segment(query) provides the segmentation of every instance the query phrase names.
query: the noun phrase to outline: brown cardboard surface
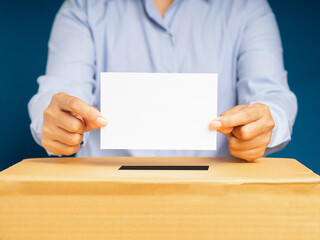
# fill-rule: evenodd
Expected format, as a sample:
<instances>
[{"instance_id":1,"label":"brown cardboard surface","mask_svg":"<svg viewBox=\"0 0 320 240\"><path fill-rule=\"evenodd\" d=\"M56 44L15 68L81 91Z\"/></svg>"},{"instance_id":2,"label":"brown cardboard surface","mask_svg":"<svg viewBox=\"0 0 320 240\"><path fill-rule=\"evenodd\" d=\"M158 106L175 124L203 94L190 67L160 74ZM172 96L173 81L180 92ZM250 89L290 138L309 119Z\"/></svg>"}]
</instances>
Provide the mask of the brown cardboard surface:
<instances>
[{"instance_id":1,"label":"brown cardboard surface","mask_svg":"<svg viewBox=\"0 0 320 240\"><path fill-rule=\"evenodd\" d=\"M281 159L263 158L251 163L231 158L125 158L65 158L27 159L11 167L0 173L0 239L241 239L320 239L320 177L294 159ZM178 166L189 165L209 166L208 171L126 170L118 170L122 165L129 166L155 165Z\"/></svg>"}]
</instances>

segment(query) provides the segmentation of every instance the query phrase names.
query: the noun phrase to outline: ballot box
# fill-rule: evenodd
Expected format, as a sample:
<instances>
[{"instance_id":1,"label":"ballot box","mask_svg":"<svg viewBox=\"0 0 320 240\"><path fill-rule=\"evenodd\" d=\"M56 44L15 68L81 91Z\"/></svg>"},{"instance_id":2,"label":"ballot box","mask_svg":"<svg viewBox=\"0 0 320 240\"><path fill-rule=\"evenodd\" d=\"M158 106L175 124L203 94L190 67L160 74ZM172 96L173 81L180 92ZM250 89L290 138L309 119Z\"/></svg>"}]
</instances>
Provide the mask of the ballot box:
<instances>
[{"instance_id":1,"label":"ballot box","mask_svg":"<svg viewBox=\"0 0 320 240\"><path fill-rule=\"evenodd\" d=\"M187 240L217 239L292 240L297 239L320 240L320 177L294 159L263 158L251 163L232 158L184 158L180 157L158 158L113 157L111 158L64 158L26 159L0 173L0 240L19 239L27 240L40 239L53 240L94 239L153 240L172 239Z\"/></svg>"}]
</instances>

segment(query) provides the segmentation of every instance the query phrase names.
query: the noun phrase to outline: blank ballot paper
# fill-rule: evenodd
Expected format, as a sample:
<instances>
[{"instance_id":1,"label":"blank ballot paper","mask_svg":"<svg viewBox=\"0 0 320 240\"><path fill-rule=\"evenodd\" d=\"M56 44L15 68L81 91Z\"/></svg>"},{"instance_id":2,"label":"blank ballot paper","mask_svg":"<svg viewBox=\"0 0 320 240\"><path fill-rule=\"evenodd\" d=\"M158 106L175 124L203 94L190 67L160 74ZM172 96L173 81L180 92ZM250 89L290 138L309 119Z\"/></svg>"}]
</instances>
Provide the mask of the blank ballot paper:
<instances>
[{"instance_id":1,"label":"blank ballot paper","mask_svg":"<svg viewBox=\"0 0 320 240\"><path fill-rule=\"evenodd\" d=\"M209 131L209 125L210 121L217 117L217 88L218 74L212 74L168 73L121 73L110 72L106 73L101 73L101 112L108 118L108 125L101 129L101 149L152 149L175 150L216 150L216 131Z\"/></svg>"}]
</instances>

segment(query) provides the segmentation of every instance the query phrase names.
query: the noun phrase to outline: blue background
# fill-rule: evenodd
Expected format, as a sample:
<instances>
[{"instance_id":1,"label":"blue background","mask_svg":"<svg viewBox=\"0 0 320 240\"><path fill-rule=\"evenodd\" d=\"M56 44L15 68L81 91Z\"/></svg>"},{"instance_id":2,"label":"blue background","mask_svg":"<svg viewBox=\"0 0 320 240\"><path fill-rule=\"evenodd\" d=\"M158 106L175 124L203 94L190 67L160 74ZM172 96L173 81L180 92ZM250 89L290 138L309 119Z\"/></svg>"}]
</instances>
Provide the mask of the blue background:
<instances>
[{"instance_id":1,"label":"blue background","mask_svg":"<svg viewBox=\"0 0 320 240\"><path fill-rule=\"evenodd\" d=\"M8 1L0 0L0 71L1 85L0 104L1 110L0 171L25 158L47 156L44 150L34 142L29 129L30 122L27 110L27 103L37 90L36 78L44 73L47 56L47 44L54 17L62 2L61 0L12 0ZM316 0L269 0L276 15L283 40L285 65L288 73L290 87L297 95L299 106L299 111L293 133L293 139L283 151L274 154L271 156L280 157L295 158L320 175L320 162L318 154L319 142L320 92L319 94L320 84L319 74L320 66L319 60L320 54L320 2Z\"/></svg>"}]
</instances>

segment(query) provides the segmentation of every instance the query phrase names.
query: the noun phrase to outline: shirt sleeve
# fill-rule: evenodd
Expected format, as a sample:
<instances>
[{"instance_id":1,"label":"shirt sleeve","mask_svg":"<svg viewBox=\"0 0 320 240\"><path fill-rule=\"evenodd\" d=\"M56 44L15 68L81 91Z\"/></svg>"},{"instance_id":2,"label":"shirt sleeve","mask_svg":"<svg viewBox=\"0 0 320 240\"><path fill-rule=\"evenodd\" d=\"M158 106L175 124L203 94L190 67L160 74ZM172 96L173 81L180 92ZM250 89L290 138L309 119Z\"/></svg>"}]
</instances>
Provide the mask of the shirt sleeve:
<instances>
[{"instance_id":1,"label":"shirt sleeve","mask_svg":"<svg viewBox=\"0 0 320 240\"><path fill-rule=\"evenodd\" d=\"M88 104L93 105L94 101L94 93L96 84L95 77L95 53L92 35L87 18L86 11L86 6L85 2L74 0L66 0L63 4L56 16L52 29L49 41L49 50L46 71L45 75L38 78L39 89L37 93L33 96L28 105L29 114L31 119L31 132L36 142L42 146L42 135L43 113L50 103L53 94L63 92L82 99ZM84 146L89 133L85 133L82 146Z\"/></svg>"},{"instance_id":2,"label":"shirt sleeve","mask_svg":"<svg viewBox=\"0 0 320 240\"><path fill-rule=\"evenodd\" d=\"M297 101L294 93L290 91L287 81L287 73L284 68L283 59L283 51L279 32L275 17L271 9L266 0L252 0L247 2L245 17L246 18L240 44L237 61L237 73L238 79L237 83L238 99L238 104L243 104L262 103L268 105L275 123L275 128L273 129L271 141L266 151L266 155L281 150L291 139L292 129L297 111Z\"/></svg>"}]
</instances>

